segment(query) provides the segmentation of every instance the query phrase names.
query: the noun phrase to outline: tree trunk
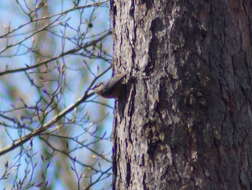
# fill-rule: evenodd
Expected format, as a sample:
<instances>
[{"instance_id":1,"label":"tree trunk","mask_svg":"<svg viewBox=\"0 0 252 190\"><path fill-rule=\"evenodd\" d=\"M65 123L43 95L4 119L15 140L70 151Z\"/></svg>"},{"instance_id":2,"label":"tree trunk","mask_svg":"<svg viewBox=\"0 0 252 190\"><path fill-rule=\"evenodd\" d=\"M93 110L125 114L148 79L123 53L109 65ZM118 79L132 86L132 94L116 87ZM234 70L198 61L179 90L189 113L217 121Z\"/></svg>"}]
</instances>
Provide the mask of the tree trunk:
<instances>
[{"instance_id":1,"label":"tree trunk","mask_svg":"<svg viewBox=\"0 0 252 190\"><path fill-rule=\"evenodd\" d=\"M251 46L252 26L252 6L251 1L239 0L196 0L192 1L172 0L115 0L111 5L114 33L114 66L116 71L128 71L131 78L128 82L126 95L117 101L117 111L115 116L113 157L114 161L113 167L114 175L113 188L117 190L226 190L252 190L252 82L252 50Z\"/></svg>"}]
</instances>

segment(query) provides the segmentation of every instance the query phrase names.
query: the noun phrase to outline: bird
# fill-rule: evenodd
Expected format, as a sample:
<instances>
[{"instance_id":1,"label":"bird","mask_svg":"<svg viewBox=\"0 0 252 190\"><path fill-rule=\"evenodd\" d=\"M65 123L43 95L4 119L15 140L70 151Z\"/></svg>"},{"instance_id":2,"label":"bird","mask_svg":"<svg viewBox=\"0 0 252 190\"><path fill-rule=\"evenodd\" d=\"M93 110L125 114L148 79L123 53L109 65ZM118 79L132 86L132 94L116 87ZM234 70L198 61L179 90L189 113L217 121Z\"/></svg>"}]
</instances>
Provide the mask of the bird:
<instances>
[{"instance_id":1,"label":"bird","mask_svg":"<svg viewBox=\"0 0 252 190\"><path fill-rule=\"evenodd\" d=\"M128 74L125 73L121 73L114 75L111 79L106 82L102 82L94 86L93 91L100 96L104 97L105 98L112 98L117 99L121 97L122 93L124 90L125 85L122 83L122 79Z\"/></svg>"}]
</instances>

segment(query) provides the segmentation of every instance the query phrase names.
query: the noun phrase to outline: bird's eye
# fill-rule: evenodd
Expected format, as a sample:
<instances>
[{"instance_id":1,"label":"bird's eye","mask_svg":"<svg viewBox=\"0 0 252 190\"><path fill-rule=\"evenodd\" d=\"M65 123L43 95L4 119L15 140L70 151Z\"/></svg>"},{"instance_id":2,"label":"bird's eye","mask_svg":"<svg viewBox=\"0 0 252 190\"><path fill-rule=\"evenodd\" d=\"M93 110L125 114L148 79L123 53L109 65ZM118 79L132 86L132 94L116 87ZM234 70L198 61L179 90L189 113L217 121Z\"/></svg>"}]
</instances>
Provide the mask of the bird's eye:
<instances>
[{"instance_id":1,"label":"bird's eye","mask_svg":"<svg viewBox=\"0 0 252 190\"><path fill-rule=\"evenodd\" d=\"M99 83L97 84L92 88L95 89L103 85L103 83Z\"/></svg>"}]
</instances>

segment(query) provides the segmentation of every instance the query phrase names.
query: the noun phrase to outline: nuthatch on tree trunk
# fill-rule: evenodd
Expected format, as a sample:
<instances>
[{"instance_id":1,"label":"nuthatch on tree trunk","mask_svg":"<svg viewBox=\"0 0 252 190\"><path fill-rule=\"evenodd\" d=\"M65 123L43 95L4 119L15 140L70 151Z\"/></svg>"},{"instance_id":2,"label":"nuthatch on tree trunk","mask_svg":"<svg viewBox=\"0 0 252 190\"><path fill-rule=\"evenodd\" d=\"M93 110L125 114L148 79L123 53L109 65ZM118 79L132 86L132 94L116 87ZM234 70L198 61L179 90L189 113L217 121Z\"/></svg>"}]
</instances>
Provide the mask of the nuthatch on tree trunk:
<instances>
[{"instance_id":1,"label":"nuthatch on tree trunk","mask_svg":"<svg viewBox=\"0 0 252 190\"><path fill-rule=\"evenodd\" d=\"M126 75L126 73L122 73L124 74L117 74L114 76L107 82L97 84L93 89L95 93L105 98L113 98L118 99L122 94L124 90L124 83L123 85L122 80Z\"/></svg>"}]
</instances>

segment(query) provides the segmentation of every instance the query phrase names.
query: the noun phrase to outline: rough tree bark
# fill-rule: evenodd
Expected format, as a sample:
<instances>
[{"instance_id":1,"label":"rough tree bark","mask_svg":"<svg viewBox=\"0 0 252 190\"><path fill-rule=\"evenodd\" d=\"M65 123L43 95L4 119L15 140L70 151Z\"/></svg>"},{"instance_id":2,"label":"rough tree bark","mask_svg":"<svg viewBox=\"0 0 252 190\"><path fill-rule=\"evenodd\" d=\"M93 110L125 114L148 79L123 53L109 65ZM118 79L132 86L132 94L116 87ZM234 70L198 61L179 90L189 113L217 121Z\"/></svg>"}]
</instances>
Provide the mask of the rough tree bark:
<instances>
[{"instance_id":1,"label":"rough tree bark","mask_svg":"<svg viewBox=\"0 0 252 190\"><path fill-rule=\"evenodd\" d=\"M252 50L251 46L252 26L252 5L250 0L196 0L192 1L174 0L117 0L111 3L114 32L114 66L116 71L128 71L133 79L128 81L126 97L118 100L115 120L113 157L114 161L113 169L114 177L113 188L117 190L191 190L195 189L204 190L252 190L252 83Z\"/></svg>"}]
</instances>

